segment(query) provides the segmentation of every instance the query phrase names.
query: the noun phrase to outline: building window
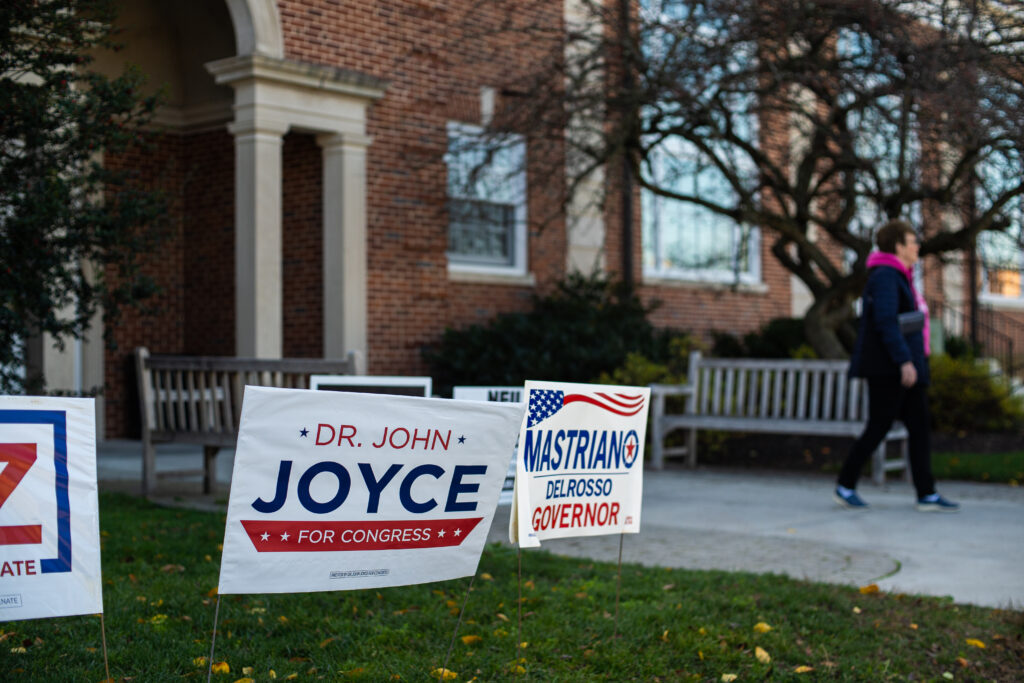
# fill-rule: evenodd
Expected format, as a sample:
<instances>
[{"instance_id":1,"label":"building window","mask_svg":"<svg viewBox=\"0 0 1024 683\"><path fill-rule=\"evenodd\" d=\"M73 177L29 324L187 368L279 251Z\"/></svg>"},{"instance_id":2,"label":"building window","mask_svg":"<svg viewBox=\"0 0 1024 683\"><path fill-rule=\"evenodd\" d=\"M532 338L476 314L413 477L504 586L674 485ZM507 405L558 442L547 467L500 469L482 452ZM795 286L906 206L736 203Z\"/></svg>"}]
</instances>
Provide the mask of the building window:
<instances>
[{"instance_id":1,"label":"building window","mask_svg":"<svg viewBox=\"0 0 1024 683\"><path fill-rule=\"evenodd\" d=\"M659 188L663 194L644 187L641 192L643 274L647 278L754 284L761 283L760 231L754 226L742 224L707 205L729 210L738 205L737 191L710 157L708 151L727 164L745 186L756 186L758 171L751 160L736 157L729 145L713 136L702 139L703 150L683 136L669 132L676 123L673 103L665 102L645 113L645 129L651 133L641 171L647 186ZM666 0L642 0L641 9L653 28L645 33L642 49L658 62L674 50L677 41L713 41L721 29L699 4L673 3ZM724 108L707 107L716 127L725 128L747 140L757 140L755 96L748 92L709 91L704 95L727 102ZM714 84L716 77L742 72L756 56L745 50L735 50L731 64L712 68L705 82ZM682 26L693 30L680 37Z\"/></svg>"},{"instance_id":2,"label":"building window","mask_svg":"<svg viewBox=\"0 0 1024 683\"><path fill-rule=\"evenodd\" d=\"M666 197L644 190L641 197L642 205L643 255L644 275L648 277L723 282L759 283L761 279L760 234L757 227L742 225L701 205ZM649 155L649 170L654 184L682 195L701 197L721 205L732 203L733 190L718 171L705 162L691 144L679 139L673 139L662 144Z\"/></svg>"},{"instance_id":3,"label":"building window","mask_svg":"<svg viewBox=\"0 0 1024 683\"><path fill-rule=\"evenodd\" d=\"M447 127L448 142L445 160L447 167L448 249L449 269L470 272L521 275L526 274L526 144L522 135L485 136L480 127L452 122Z\"/></svg>"}]
</instances>

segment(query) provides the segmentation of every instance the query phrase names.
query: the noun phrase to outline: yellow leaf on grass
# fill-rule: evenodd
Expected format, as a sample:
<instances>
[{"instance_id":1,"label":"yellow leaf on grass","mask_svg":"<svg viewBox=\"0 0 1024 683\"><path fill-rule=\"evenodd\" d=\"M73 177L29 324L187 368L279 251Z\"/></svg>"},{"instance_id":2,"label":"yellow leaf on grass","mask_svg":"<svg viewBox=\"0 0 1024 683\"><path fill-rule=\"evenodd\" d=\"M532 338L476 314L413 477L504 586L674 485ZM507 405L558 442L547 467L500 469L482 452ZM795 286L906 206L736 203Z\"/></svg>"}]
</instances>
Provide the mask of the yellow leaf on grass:
<instances>
[{"instance_id":1,"label":"yellow leaf on grass","mask_svg":"<svg viewBox=\"0 0 1024 683\"><path fill-rule=\"evenodd\" d=\"M755 656L757 660L761 663L765 664L770 663L771 659L770 655L767 651L760 647L755 647Z\"/></svg>"},{"instance_id":2,"label":"yellow leaf on grass","mask_svg":"<svg viewBox=\"0 0 1024 683\"><path fill-rule=\"evenodd\" d=\"M10 652L16 654L23 654L27 652L26 648L22 646L18 646L10 649Z\"/></svg>"},{"instance_id":3,"label":"yellow leaf on grass","mask_svg":"<svg viewBox=\"0 0 1024 683\"><path fill-rule=\"evenodd\" d=\"M439 667L431 672L431 677L440 680L453 680L457 678L458 674L448 669Z\"/></svg>"},{"instance_id":4,"label":"yellow leaf on grass","mask_svg":"<svg viewBox=\"0 0 1024 683\"><path fill-rule=\"evenodd\" d=\"M486 572L480 574L480 575L481 580L492 581L494 577L490 574Z\"/></svg>"},{"instance_id":5,"label":"yellow leaf on grass","mask_svg":"<svg viewBox=\"0 0 1024 683\"><path fill-rule=\"evenodd\" d=\"M461 637L462 642L466 645L472 645L481 641L483 639L478 635L466 635Z\"/></svg>"},{"instance_id":6,"label":"yellow leaf on grass","mask_svg":"<svg viewBox=\"0 0 1024 683\"><path fill-rule=\"evenodd\" d=\"M167 621L168 617L166 614L156 614L150 618L150 623L157 625L161 624Z\"/></svg>"},{"instance_id":7,"label":"yellow leaf on grass","mask_svg":"<svg viewBox=\"0 0 1024 683\"><path fill-rule=\"evenodd\" d=\"M918 630L918 624L914 623L910 623L909 628L913 630Z\"/></svg>"},{"instance_id":8,"label":"yellow leaf on grass","mask_svg":"<svg viewBox=\"0 0 1024 683\"><path fill-rule=\"evenodd\" d=\"M277 675L275 670L272 669L268 671L268 677L271 679L276 679Z\"/></svg>"},{"instance_id":9,"label":"yellow leaf on grass","mask_svg":"<svg viewBox=\"0 0 1024 683\"><path fill-rule=\"evenodd\" d=\"M663 633L660 638L663 642L668 642L668 637L669 631L667 628Z\"/></svg>"},{"instance_id":10,"label":"yellow leaf on grass","mask_svg":"<svg viewBox=\"0 0 1024 683\"><path fill-rule=\"evenodd\" d=\"M243 666L242 672L244 676L252 676L254 673L254 667L248 666L244 667Z\"/></svg>"},{"instance_id":11,"label":"yellow leaf on grass","mask_svg":"<svg viewBox=\"0 0 1024 683\"><path fill-rule=\"evenodd\" d=\"M969 666L969 664L968 660L962 657L958 657L956 660L957 664L963 668L965 668Z\"/></svg>"},{"instance_id":12,"label":"yellow leaf on grass","mask_svg":"<svg viewBox=\"0 0 1024 683\"><path fill-rule=\"evenodd\" d=\"M497 613L497 618L508 623L509 619L505 614L501 613Z\"/></svg>"},{"instance_id":13,"label":"yellow leaf on grass","mask_svg":"<svg viewBox=\"0 0 1024 683\"><path fill-rule=\"evenodd\" d=\"M859 587L859 592L863 594L873 594L879 592L879 588L877 584L873 583Z\"/></svg>"},{"instance_id":14,"label":"yellow leaf on grass","mask_svg":"<svg viewBox=\"0 0 1024 683\"><path fill-rule=\"evenodd\" d=\"M255 683L255 679L254 679L250 677L245 677L243 678L238 679L233 683Z\"/></svg>"},{"instance_id":15,"label":"yellow leaf on grass","mask_svg":"<svg viewBox=\"0 0 1024 683\"><path fill-rule=\"evenodd\" d=\"M532 580L528 580L523 584L526 589L530 590L534 590L535 588L535 584Z\"/></svg>"},{"instance_id":16,"label":"yellow leaf on grass","mask_svg":"<svg viewBox=\"0 0 1024 683\"><path fill-rule=\"evenodd\" d=\"M510 668L510 672L517 675L521 675L526 673L526 669L520 665L516 665Z\"/></svg>"},{"instance_id":17,"label":"yellow leaf on grass","mask_svg":"<svg viewBox=\"0 0 1024 683\"><path fill-rule=\"evenodd\" d=\"M772 627L768 624L764 622L759 622L754 625L753 629L758 633L766 633L772 630Z\"/></svg>"},{"instance_id":18,"label":"yellow leaf on grass","mask_svg":"<svg viewBox=\"0 0 1024 683\"><path fill-rule=\"evenodd\" d=\"M722 683L731 683L737 679L739 675L731 673L722 674L720 679Z\"/></svg>"},{"instance_id":19,"label":"yellow leaf on grass","mask_svg":"<svg viewBox=\"0 0 1024 683\"><path fill-rule=\"evenodd\" d=\"M345 676L358 677L362 675L365 671L364 667L357 667L352 669L340 672Z\"/></svg>"},{"instance_id":20,"label":"yellow leaf on grass","mask_svg":"<svg viewBox=\"0 0 1024 683\"><path fill-rule=\"evenodd\" d=\"M985 649L986 647L985 643L977 639L969 638L965 640L968 645L982 649Z\"/></svg>"},{"instance_id":21,"label":"yellow leaf on grass","mask_svg":"<svg viewBox=\"0 0 1024 683\"><path fill-rule=\"evenodd\" d=\"M325 648L325 647L336 639L335 637L329 637L321 642L319 645L320 648Z\"/></svg>"},{"instance_id":22,"label":"yellow leaf on grass","mask_svg":"<svg viewBox=\"0 0 1024 683\"><path fill-rule=\"evenodd\" d=\"M200 656L202 657L197 657L193 659L193 665L198 667L206 665L208 660L205 656Z\"/></svg>"},{"instance_id":23,"label":"yellow leaf on grass","mask_svg":"<svg viewBox=\"0 0 1024 683\"><path fill-rule=\"evenodd\" d=\"M859 606L854 606L852 611L856 614L861 614L862 612L861 608L857 607Z\"/></svg>"},{"instance_id":24,"label":"yellow leaf on grass","mask_svg":"<svg viewBox=\"0 0 1024 683\"><path fill-rule=\"evenodd\" d=\"M166 573L183 573L185 570L185 566L178 564L166 564L161 567L159 571Z\"/></svg>"},{"instance_id":25,"label":"yellow leaf on grass","mask_svg":"<svg viewBox=\"0 0 1024 683\"><path fill-rule=\"evenodd\" d=\"M223 661L212 664L212 673L218 674L222 674L230 673L230 667L226 661Z\"/></svg>"},{"instance_id":26,"label":"yellow leaf on grass","mask_svg":"<svg viewBox=\"0 0 1024 683\"><path fill-rule=\"evenodd\" d=\"M298 678L298 674L296 673L292 673L287 676L286 676L285 680L293 680Z\"/></svg>"},{"instance_id":27,"label":"yellow leaf on grass","mask_svg":"<svg viewBox=\"0 0 1024 683\"><path fill-rule=\"evenodd\" d=\"M809 666L803 665L795 667L794 672L800 674L813 672L814 668Z\"/></svg>"}]
</instances>

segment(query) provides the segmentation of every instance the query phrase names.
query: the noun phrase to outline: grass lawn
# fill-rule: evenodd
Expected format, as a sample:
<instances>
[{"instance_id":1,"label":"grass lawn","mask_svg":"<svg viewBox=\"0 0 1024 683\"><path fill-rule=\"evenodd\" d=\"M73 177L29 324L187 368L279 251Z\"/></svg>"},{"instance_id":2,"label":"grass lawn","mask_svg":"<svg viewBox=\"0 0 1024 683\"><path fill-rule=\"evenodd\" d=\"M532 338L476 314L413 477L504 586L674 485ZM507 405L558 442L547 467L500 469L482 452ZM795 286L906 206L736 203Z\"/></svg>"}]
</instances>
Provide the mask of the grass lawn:
<instances>
[{"instance_id":1,"label":"grass lawn","mask_svg":"<svg viewBox=\"0 0 1024 683\"><path fill-rule=\"evenodd\" d=\"M615 565L555 557L541 550L522 553L522 624L517 627L517 551L497 545L486 548L448 668L457 673L457 680L616 681L691 681L756 680L924 681L963 680L1020 681L1024 667L1024 613L956 605L943 599L887 594L752 574L623 567L618 627L614 638ZM469 583L465 580L373 591L223 597L214 662L226 662L230 672L214 674L215 681L319 680L424 681L443 663ZM117 681L206 680L224 515L159 508L129 496L104 494L100 497L103 552L105 617L112 678ZM0 681L100 681L104 678L100 618L94 616L0 623ZM517 629L524 646L516 660Z\"/></svg>"},{"instance_id":2,"label":"grass lawn","mask_svg":"<svg viewBox=\"0 0 1024 683\"><path fill-rule=\"evenodd\" d=\"M1009 483L1013 485L1024 485L1024 451L998 453L933 453L932 460L934 474L937 479L955 479Z\"/></svg>"}]
</instances>

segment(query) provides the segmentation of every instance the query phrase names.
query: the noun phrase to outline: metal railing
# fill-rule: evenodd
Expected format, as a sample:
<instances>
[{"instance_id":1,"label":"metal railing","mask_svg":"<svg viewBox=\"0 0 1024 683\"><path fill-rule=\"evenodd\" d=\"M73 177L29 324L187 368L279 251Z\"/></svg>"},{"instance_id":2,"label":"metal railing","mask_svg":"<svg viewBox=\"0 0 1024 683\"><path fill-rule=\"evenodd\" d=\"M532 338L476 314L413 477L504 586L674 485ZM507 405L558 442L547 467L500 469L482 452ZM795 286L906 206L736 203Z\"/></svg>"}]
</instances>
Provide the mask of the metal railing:
<instances>
[{"instance_id":1,"label":"metal railing","mask_svg":"<svg viewBox=\"0 0 1024 683\"><path fill-rule=\"evenodd\" d=\"M1024 368L1024 362L1015 355L1015 350L1022 347L1015 342L1024 342L1024 324L987 307L978 306L973 328L970 313L962 309L963 304L958 304L948 302L929 302L929 309L932 317L941 320L943 331L946 336L958 336L974 348L975 353L982 356L994 358L1000 365L1002 372L1009 376L1017 376Z\"/></svg>"}]
</instances>

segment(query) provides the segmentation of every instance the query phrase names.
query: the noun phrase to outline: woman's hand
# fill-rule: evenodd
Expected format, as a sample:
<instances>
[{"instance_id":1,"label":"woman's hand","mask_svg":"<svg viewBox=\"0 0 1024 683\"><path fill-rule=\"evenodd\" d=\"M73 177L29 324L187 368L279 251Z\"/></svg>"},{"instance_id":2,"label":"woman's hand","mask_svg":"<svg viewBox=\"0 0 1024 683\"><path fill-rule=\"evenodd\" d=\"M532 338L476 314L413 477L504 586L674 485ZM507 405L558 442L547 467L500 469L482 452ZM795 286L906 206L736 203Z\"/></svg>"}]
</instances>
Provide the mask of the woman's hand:
<instances>
[{"instance_id":1,"label":"woman's hand","mask_svg":"<svg viewBox=\"0 0 1024 683\"><path fill-rule=\"evenodd\" d=\"M900 368L901 372L901 382L902 386L909 388L914 386L917 381L917 372L915 367L911 361L907 361L902 364Z\"/></svg>"}]
</instances>

